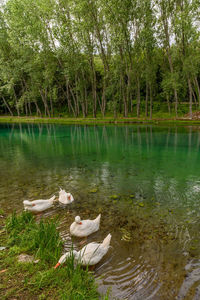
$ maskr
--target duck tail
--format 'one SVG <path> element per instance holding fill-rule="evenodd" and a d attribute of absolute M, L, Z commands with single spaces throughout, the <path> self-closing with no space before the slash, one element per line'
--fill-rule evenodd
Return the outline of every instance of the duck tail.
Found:
<path fill-rule="evenodd" d="M 94 222 L 98 224 L 100 223 L 101 215 L 100 213 L 95 220 L 94 218 Z"/>
<path fill-rule="evenodd" d="M 112 235 L 111 237 L 111 234 L 108 234 L 104 240 L 103 239 L 102 245 L 105 247 L 109 247 Z"/>
<path fill-rule="evenodd" d="M 55 195 L 53 196 L 48 200 L 53 202 L 56 201 L 56 199 L 55 201 L 56 196 Z"/>

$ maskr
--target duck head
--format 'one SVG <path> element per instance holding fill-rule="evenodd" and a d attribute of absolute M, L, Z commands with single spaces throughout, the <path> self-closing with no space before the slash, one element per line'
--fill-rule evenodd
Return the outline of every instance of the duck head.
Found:
<path fill-rule="evenodd" d="M 30 206 L 34 206 L 36 205 L 28 200 L 24 200 L 23 203 L 25 207 Z"/>
<path fill-rule="evenodd" d="M 81 225 L 82 224 L 80 216 L 76 216 L 75 218 L 75 222 L 79 225 Z"/>
<path fill-rule="evenodd" d="M 59 194 L 59 201 L 64 204 L 69 204 L 74 201 L 74 199 L 71 193 L 68 193 L 64 190 L 60 189 Z"/>
<path fill-rule="evenodd" d="M 75 250 L 71 250 L 73 251 L 68 252 L 61 256 L 58 262 L 54 267 L 54 269 L 55 269 L 65 262 L 68 257 L 73 256 L 76 258 L 78 256 L 78 252 Z"/>
<path fill-rule="evenodd" d="M 67 194 L 67 198 L 70 202 L 71 200 L 71 194 L 70 193 L 65 193 Z"/>

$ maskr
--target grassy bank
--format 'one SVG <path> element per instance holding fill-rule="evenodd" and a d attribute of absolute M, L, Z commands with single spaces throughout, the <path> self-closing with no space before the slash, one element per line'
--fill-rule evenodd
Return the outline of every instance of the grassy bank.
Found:
<path fill-rule="evenodd" d="M 98 118 L 86 117 L 88 118 L 74 118 L 68 117 L 56 118 L 52 118 L 26 117 L 16 117 L 4 116 L 0 116 L 0 123 L 42 123 L 65 124 L 80 124 L 87 125 L 98 124 L 96 125 L 105 124 L 161 124 L 159 125 L 165 124 L 174 125 L 172 124 L 183 125 L 200 125 L 200 120 L 193 120 L 181 118 L 177 119 L 173 118 L 171 118 L 167 115 L 158 115 L 153 118 L 154 119 L 142 118 L 136 118 L 132 117 L 126 118 L 121 117 L 117 118 L 116 119 L 112 117 Z"/>
<path fill-rule="evenodd" d="M 0 251 L 0 263 L 1 267 L 0 272 L 1 281 L 0 288 L 0 299 L 7 299 L 71 299 L 75 300 L 90 299 L 92 300 L 99 299 L 100 296 L 97 291 L 97 286 L 93 274 L 87 269 L 83 269 L 80 265 L 74 266 L 73 258 L 69 258 L 64 266 L 55 270 L 53 267 L 57 262 L 62 253 L 63 247 L 63 243 L 57 230 L 57 222 L 55 219 L 37 222 L 30 213 L 24 212 L 20 215 L 13 214 L 7 218 L 1 214 L 0 228 L 1 234 L 0 241 L 0 245 L 7 248 Z M 33 256 L 33 262 L 18 262 L 18 256 L 23 253 Z M 109 299 L 107 297 L 103 299 Z"/>

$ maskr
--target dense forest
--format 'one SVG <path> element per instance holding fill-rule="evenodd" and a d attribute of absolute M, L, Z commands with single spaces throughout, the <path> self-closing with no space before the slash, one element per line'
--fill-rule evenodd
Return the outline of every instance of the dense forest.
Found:
<path fill-rule="evenodd" d="M 192 112 L 200 108 L 200 4 L 199 0 L 48 0 L 7 0 L 0 6 L 0 113 L 14 115 L 62 116 L 85 117 L 89 115 L 94 117 L 107 115 L 118 116 L 144 116 L 152 118 L 152 114 L 158 111 L 169 113 L 176 117 L 187 113 L 191 116 Z"/>

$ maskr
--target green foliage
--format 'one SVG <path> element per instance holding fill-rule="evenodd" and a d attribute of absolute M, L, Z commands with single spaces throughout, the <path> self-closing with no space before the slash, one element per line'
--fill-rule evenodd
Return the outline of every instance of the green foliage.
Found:
<path fill-rule="evenodd" d="M 37 0 L 33 2 L 29 0 L 8 0 L 0 9 L 0 113 L 14 115 L 61 116 L 65 115 L 75 117 L 92 115 L 96 117 L 100 113 L 104 117 L 107 111 L 115 116 L 120 113 L 126 117 L 130 114 L 138 117 L 152 111 L 156 113 L 163 110 L 168 98 L 171 103 L 178 103 L 183 100 L 189 104 L 188 78 L 190 78 L 193 93 L 192 98 L 193 103 L 196 97 L 200 104 L 200 90 L 199 86 L 200 70 L 199 40 L 200 35 L 198 10 L 199 4 L 198 0 L 169 1 L 165 0 L 157 1 L 129 1 L 99 0 L 95 1 L 77 0 L 67 1 L 45 0 Z M 133 107 L 132 98 L 136 101 Z M 174 110 L 181 111 L 176 106 Z"/>
<path fill-rule="evenodd" d="M 33 279 L 31 283 L 35 288 L 39 289 L 43 289 L 50 286 L 59 290 L 59 299 L 84 299 L 82 300 L 89 299 L 99 299 L 99 295 L 97 291 L 97 287 L 92 273 L 87 270 L 85 270 L 79 265 L 74 266 L 74 262 L 73 257 L 69 257 L 66 262 L 64 267 L 61 267 L 57 269 L 52 269 L 43 272 L 39 272 Z"/>
<path fill-rule="evenodd" d="M 24 211 L 20 214 L 22 215 L 17 215 L 15 211 L 14 211 L 10 217 L 6 220 L 6 228 L 10 236 L 14 238 L 17 238 L 17 235 L 22 231 L 23 231 L 26 226 L 26 225 L 31 226 L 35 223 L 33 215 L 29 212 Z"/>
<path fill-rule="evenodd" d="M 37 224 L 31 213 L 27 212 L 22 212 L 22 214 L 17 216 L 15 212 L 9 217 L 6 223 L 6 228 L 9 234 L 9 238 L 8 245 L 13 246 L 10 251 L 18 253 L 20 248 L 22 253 L 24 251 L 31 253 L 34 253 L 36 257 L 50 264 L 54 263 L 60 257 L 62 248 L 62 242 L 58 232 L 56 228 L 58 224 L 55 220 L 45 221 L 41 221 Z"/>
<path fill-rule="evenodd" d="M 44 260 L 46 260 L 50 263 L 52 263 L 57 259 L 60 257 L 63 244 L 59 235 L 59 233 L 56 228 L 57 227 L 57 223 L 52 221 L 47 221 L 45 222 L 41 221 L 38 226 L 40 226 L 39 227 L 36 233 L 35 231 L 34 238 L 34 242 L 33 249 L 38 249 L 36 255 L 38 257 Z"/>

